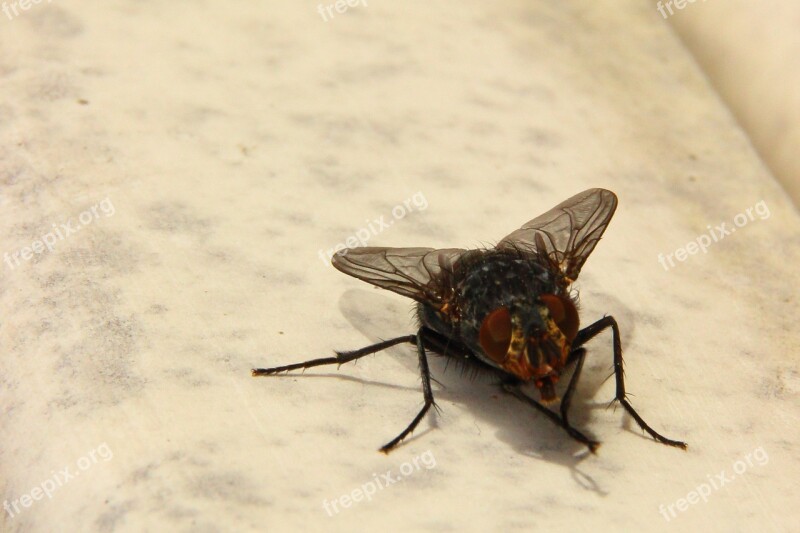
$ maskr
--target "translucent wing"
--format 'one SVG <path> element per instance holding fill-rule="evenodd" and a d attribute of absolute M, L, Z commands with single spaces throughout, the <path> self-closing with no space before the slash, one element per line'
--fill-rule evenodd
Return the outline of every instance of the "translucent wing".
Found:
<path fill-rule="evenodd" d="M 584 263 L 600 239 L 615 211 L 617 204 L 617 196 L 612 192 L 604 189 L 596 188 L 584 191 L 566 200 L 550 210 L 530 221 L 500 241 L 497 246 L 498 249 L 515 249 L 532 253 L 556 266 L 570 282 L 576 279 Z"/>
<path fill-rule="evenodd" d="M 453 265 L 467 250 L 460 249 L 406 248 L 363 247 L 343 250 L 332 257 L 332 265 L 342 272 L 377 286 L 425 303 L 443 303 L 442 284 L 438 283 L 443 273 L 452 271 Z"/>

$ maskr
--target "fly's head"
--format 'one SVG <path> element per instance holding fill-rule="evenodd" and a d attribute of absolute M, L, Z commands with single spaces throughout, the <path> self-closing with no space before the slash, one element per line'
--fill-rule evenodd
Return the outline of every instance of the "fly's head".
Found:
<path fill-rule="evenodd" d="M 571 351 L 571 346 L 579 328 L 578 312 L 573 302 L 566 296 L 551 294 L 542 294 L 533 303 L 518 303 L 496 308 L 487 314 L 480 325 L 479 344 L 487 356 L 504 370 L 525 381 L 533 380 L 541 395 L 542 402 L 549 403 L 558 399 L 554 387 Z"/>

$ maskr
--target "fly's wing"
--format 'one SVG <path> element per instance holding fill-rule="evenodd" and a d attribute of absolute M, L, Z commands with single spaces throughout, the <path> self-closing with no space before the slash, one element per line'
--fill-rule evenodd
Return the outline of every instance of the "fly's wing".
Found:
<path fill-rule="evenodd" d="M 604 189 L 597 188 L 584 191 L 566 200 L 545 213 L 535 218 L 501 240 L 496 249 L 519 250 L 531 253 L 559 269 L 564 277 L 570 282 L 576 280 L 584 263 L 600 239 L 615 211 L 617 204 L 617 196 L 612 192 Z"/>
<path fill-rule="evenodd" d="M 441 284 L 437 283 L 442 272 L 452 272 L 453 265 L 467 250 L 459 249 L 406 248 L 362 247 L 343 250 L 332 257 L 333 266 L 344 273 L 380 287 L 425 303 L 442 303 Z"/>

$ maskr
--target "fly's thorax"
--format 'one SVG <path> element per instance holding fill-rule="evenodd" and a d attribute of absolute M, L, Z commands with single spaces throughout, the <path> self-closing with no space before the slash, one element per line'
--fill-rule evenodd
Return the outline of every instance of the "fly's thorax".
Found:
<path fill-rule="evenodd" d="M 417 315 L 421 324 L 447 337 L 458 340 L 459 336 L 458 329 L 458 322 L 457 318 L 454 314 L 455 309 L 449 304 L 439 307 L 429 304 L 421 302 L 417 304 Z"/>
<path fill-rule="evenodd" d="M 544 266 L 513 254 L 487 253 L 485 255 L 462 267 L 459 278 L 455 284 L 455 292 L 460 313 L 460 332 L 465 343 L 478 352 L 482 351 L 479 341 L 480 327 L 491 313 L 501 308 L 511 311 L 524 311 L 532 305 L 540 294 L 552 293 L 557 290 L 555 276 Z"/>

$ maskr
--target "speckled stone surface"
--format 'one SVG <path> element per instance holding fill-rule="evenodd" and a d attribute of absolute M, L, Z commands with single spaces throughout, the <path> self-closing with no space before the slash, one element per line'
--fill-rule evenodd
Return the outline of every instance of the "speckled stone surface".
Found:
<path fill-rule="evenodd" d="M 634 1 L 369 2 L 324 20 L 315 3 L 119 1 L 38 3 L 0 22 L 0 208 L 3 267 L 0 282 L 0 493 L 3 531 L 483 531 L 518 530 L 577 531 L 791 531 L 798 524 L 798 276 L 800 220 L 792 205 L 672 31 L 649 3 Z M 319 257 L 367 229 L 369 245 L 463 247 L 490 244 L 565 198 L 590 187 L 606 187 L 619 194 L 619 210 L 578 280 L 584 324 L 611 313 L 620 322 L 630 397 L 645 419 L 664 434 L 690 442 L 687 453 L 654 443 L 619 409 L 605 409 L 613 394 L 610 335 L 592 340 L 572 416 L 575 424 L 604 443 L 593 457 L 545 419 L 484 380 L 469 381 L 433 357 L 434 394 L 443 413 L 428 417 L 405 445 L 386 457 L 375 450 L 408 424 L 423 402 L 414 349 L 401 346 L 351 365 L 280 378 L 251 378 L 250 367 L 290 363 L 412 332 L 411 302 L 338 273 Z M 730 229 L 741 212 L 747 222 L 702 253 L 687 253 L 722 222 Z M 373 233 L 380 216 L 389 227 Z"/>

